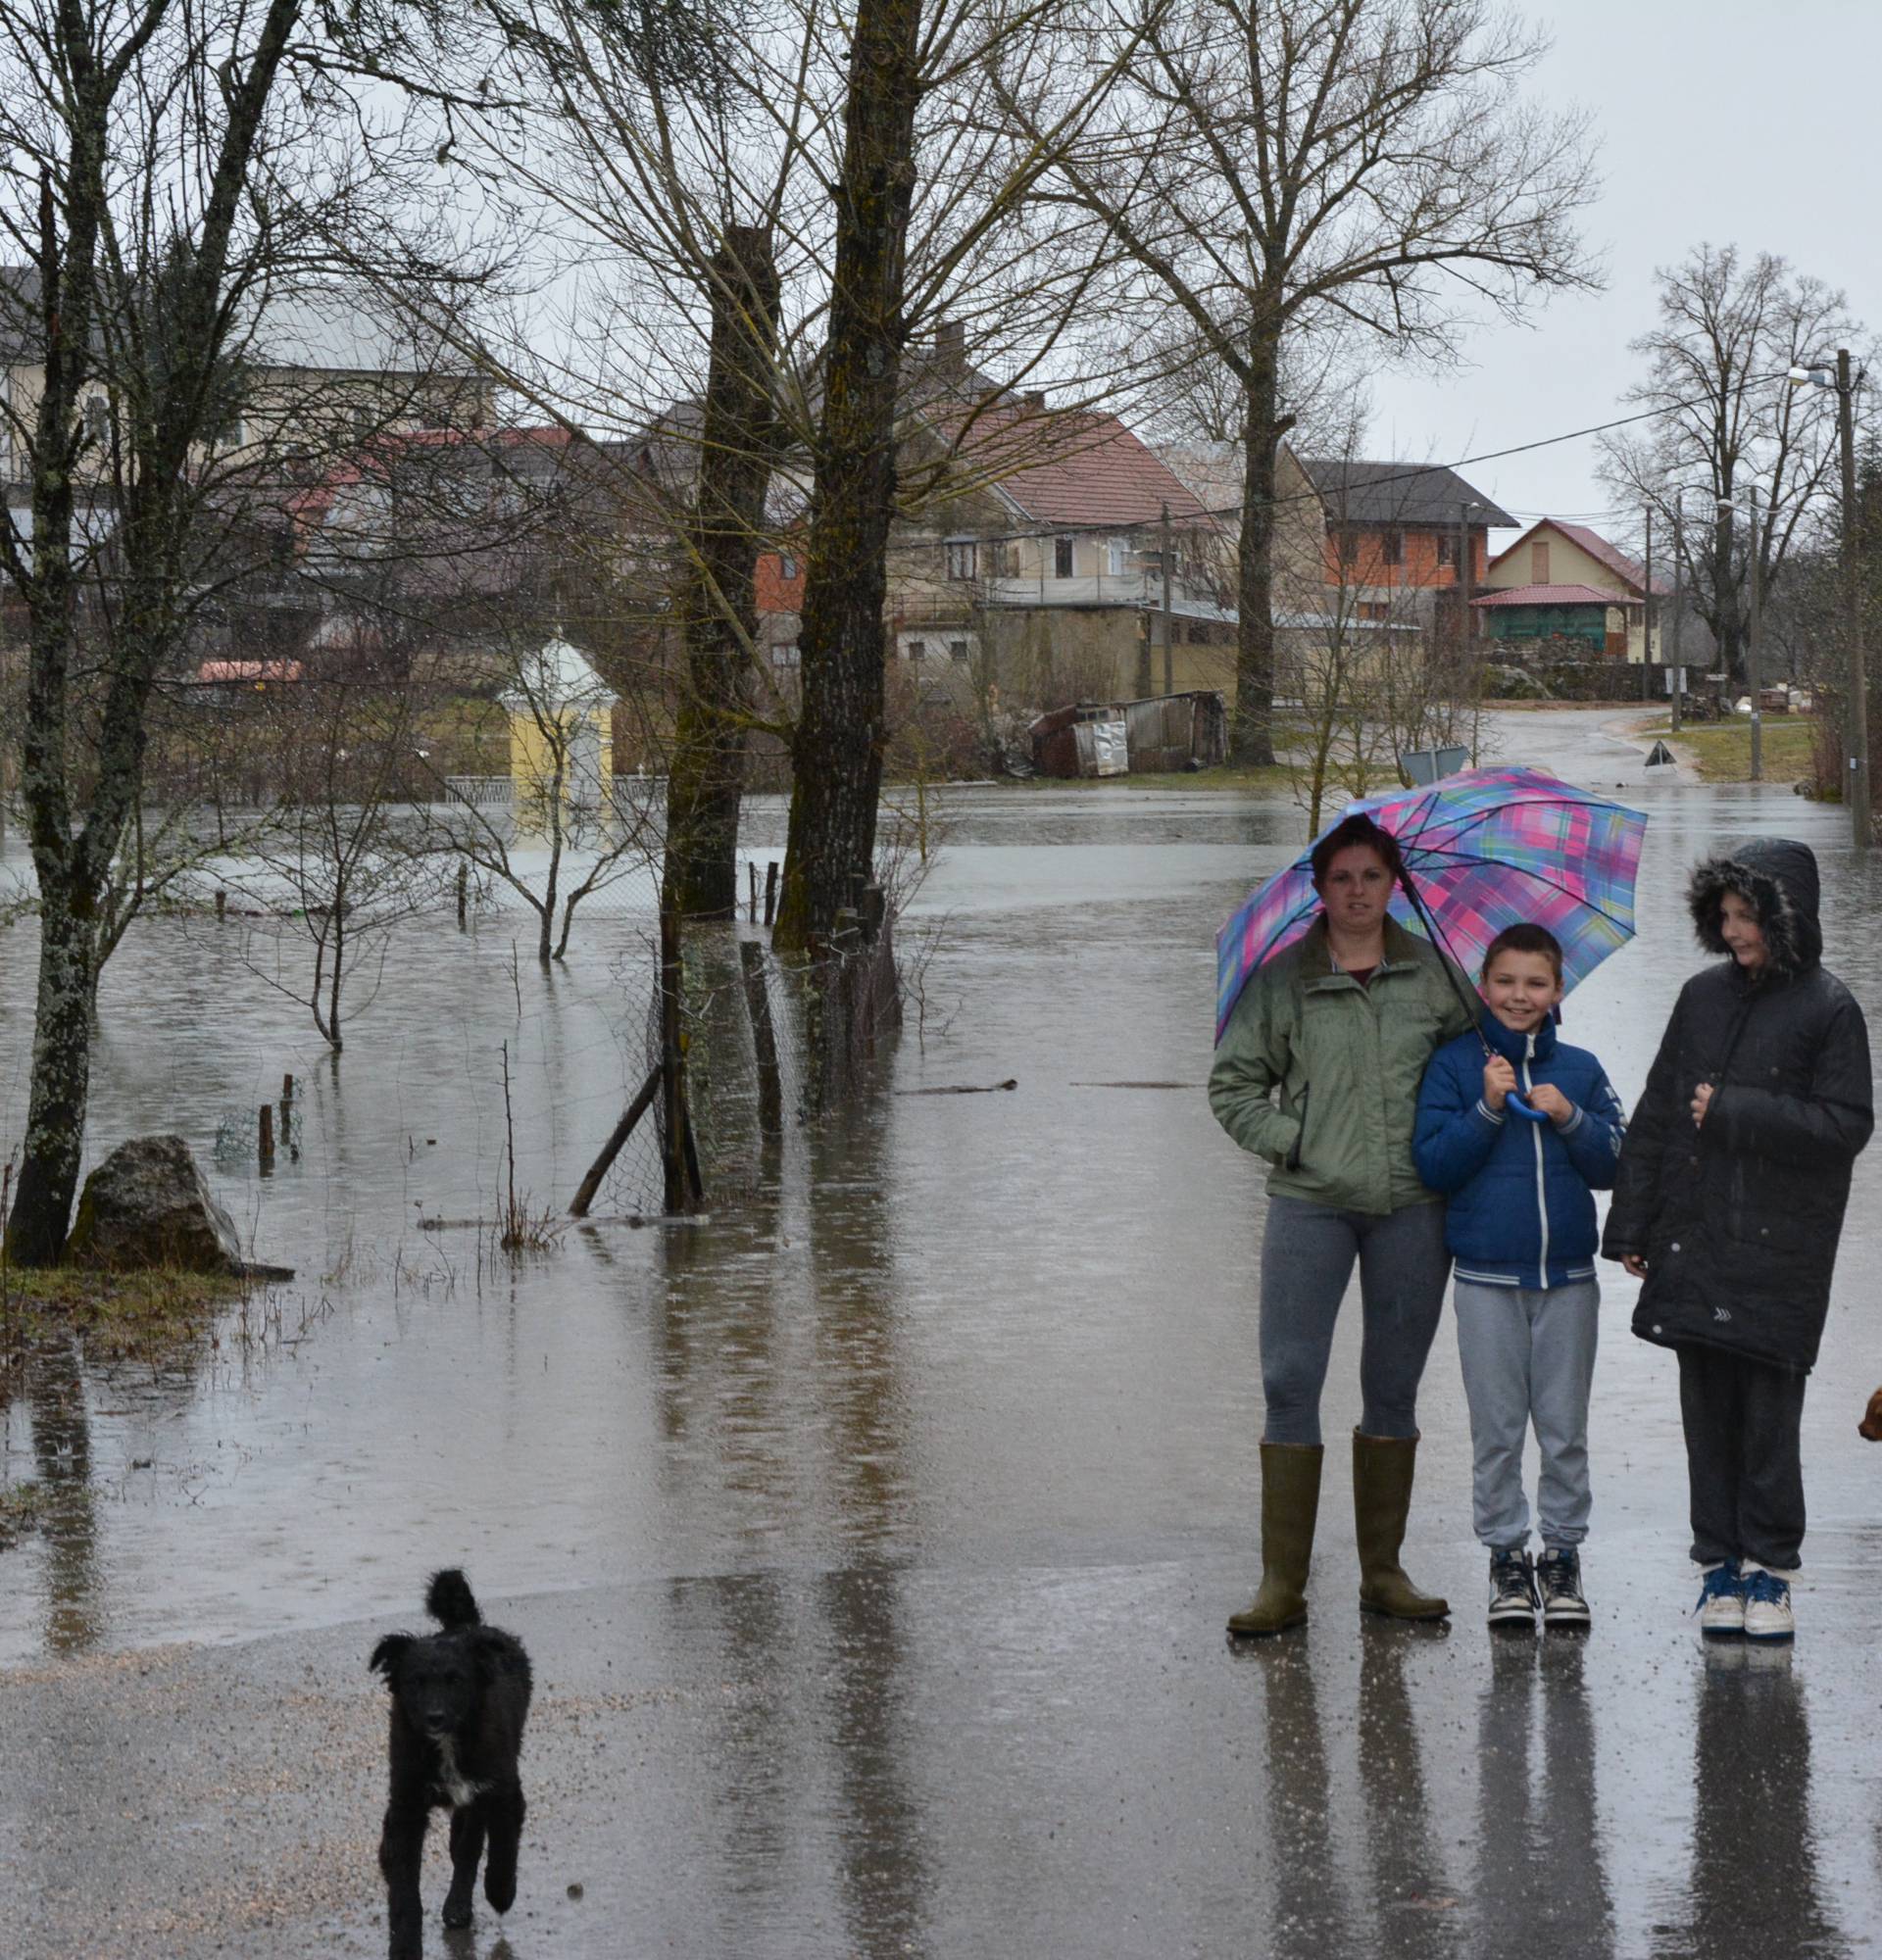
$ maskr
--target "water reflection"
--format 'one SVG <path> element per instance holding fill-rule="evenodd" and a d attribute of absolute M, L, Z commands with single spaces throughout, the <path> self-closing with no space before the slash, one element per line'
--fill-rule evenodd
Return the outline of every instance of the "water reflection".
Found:
<path fill-rule="evenodd" d="M 36 1348 L 25 1365 L 26 1396 L 31 1420 L 32 1449 L 40 1499 L 39 1534 L 44 1545 L 44 1640 L 52 1653 L 74 1654 L 85 1651 L 98 1641 L 105 1618 L 99 1560 L 98 1499 L 92 1484 L 92 1444 L 85 1379 L 75 1342 L 55 1338 Z"/>
<path fill-rule="evenodd" d="M 1819 1850 L 1811 1810 L 1811 1747 L 1807 1702 L 1790 1646 L 1726 1641 L 1708 1642 L 1701 1658 L 1693 1740 L 1694 1790 L 1690 1879 L 1684 1899 L 1655 1929 L 1655 1953 L 1666 1960 L 1698 1953 L 1836 1951 L 1843 1943 L 1822 1894 Z"/>
<path fill-rule="evenodd" d="M 1413 1717 L 1406 1670 L 1418 1650 L 1448 1642 L 1449 1628 L 1368 1621 L 1362 1623 L 1359 1744 L 1359 1768 L 1372 1868 L 1372 1893 L 1392 1915 L 1390 1939 L 1393 1952 L 1424 1960 L 1458 1951 L 1459 1932 L 1434 1831 L 1424 1753 Z"/>
<path fill-rule="evenodd" d="M 1476 1742 L 1478 1810 L 1475 1942 L 1480 1950 L 1495 1951 L 1514 1923 L 1562 1951 L 1601 1956 L 1614 1951 L 1612 1910 L 1599 1835 L 1595 1738 L 1585 1680 L 1586 1637 L 1517 1633 L 1492 1639 L 1489 1675 L 1479 1697 Z"/>
<path fill-rule="evenodd" d="M 1272 1844 L 1273 1918 L 1279 1935 L 1279 1950 L 1292 1950 L 1301 1936 L 1328 1924 L 1349 1924 L 1350 1896 L 1337 1857 L 1335 1811 L 1330 1792 L 1327 1754 L 1318 1698 L 1319 1686 L 1307 1640 L 1283 1640 L 1235 1649 L 1237 1664 L 1257 1668 L 1263 1685 L 1263 1759 L 1268 1805 L 1268 1837 Z"/>

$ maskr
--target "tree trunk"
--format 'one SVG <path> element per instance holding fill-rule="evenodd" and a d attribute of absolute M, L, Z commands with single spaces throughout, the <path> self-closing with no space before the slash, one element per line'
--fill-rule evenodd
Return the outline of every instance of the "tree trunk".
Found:
<path fill-rule="evenodd" d="M 1274 763 L 1273 729 L 1274 637 L 1272 606 L 1277 444 L 1294 420 L 1278 410 L 1278 330 L 1257 326 L 1249 336 L 1249 368 L 1245 389 L 1243 508 L 1238 559 L 1238 644 L 1235 702 L 1230 721 L 1229 760 L 1243 765 L 1266 766 Z"/>
<path fill-rule="evenodd" d="M 894 424 L 904 328 L 905 249 L 914 182 L 914 123 L 918 95 L 920 0 L 858 0 L 848 79 L 843 168 L 836 193 L 837 239 L 801 634 L 802 705 L 793 743 L 793 796 L 774 946 L 795 952 L 827 939 L 855 885 L 867 881 L 872 862 L 883 743 L 885 558 L 896 484 Z"/>
<path fill-rule="evenodd" d="M 748 649 L 757 624 L 755 575 L 774 443 L 773 372 L 780 285 L 768 230 L 732 225 L 712 264 L 713 332 L 702 426 L 683 629 L 688 661 L 687 685 L 679 704 L 669 774 L 665 880 L 682 916 L 732 917 L 737 905 L 737 844 L 750 699 Z"/>
<path fill-rule="evenodd" d="M 82 1152 L 88 1098 L 94 929 L 88 915 L 88 897 L 67 867 L 51 875 L 40 861 L 41 936 L 30 1091 L 23 1160 L 6 1235 L 7 1256 L 20 1266 L 55 1266 L 63 1257 Z"/>

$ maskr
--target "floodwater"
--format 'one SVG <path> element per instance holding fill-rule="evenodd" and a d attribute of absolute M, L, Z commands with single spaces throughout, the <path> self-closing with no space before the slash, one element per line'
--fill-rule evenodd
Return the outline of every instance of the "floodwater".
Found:
<path fill-rule="evenodd" d="M 171 1370 L 54 1362 L 5 1413 L 4 1475 L 51 1493 L 50 1520 L 1 1556 L 0 1887 L 19 1954 L 372 1951 L 379 1713 L 362 1660 L 377 1628 L 414 1618 L 425 1572 L 455 1562 L 538 1657 L 521 1894 L 502 1944 L 486 1910 L 460 1952 L 496 1956 L 1322 1952 L 1646 1954 L 1866 1950 L 1882 1905 L 1870 1651 L 1882 1461 L 1854 1430 L 1882 1363 L 1873 1329 L 1882 1152 L 1862 1159 L 1804 1441 L 1812 1513 L 1796 1654 L 1704 1652 L 1693 1629 L 1673 1365 L 1627 1335 L 1633 1284 L 1606 1267 L 1586 1642 L 1491 1642 L 1481 1623 L 1462 1399 L 1448 1318 L 1428 1373 L 1409 1566 L 1454 1600 L 1448 1630 L 1359 1623 L 1343 1452 L 1330 1448 L 1309 1632 L 1242 1652 L 1220 1635 L 1255 1575 L 1261 1178 L 1206 1109 L 1215 925 L 1303 835 L 1289 807 L 1116 786 L 956 792 L 946 847 L 904 922 L 905 956 L 929 939 L 920 999 L 869 1107 L 793 1138 L 778 1176 L 696 1222 L 637 1228 L 615 1217 L 514 1260 L 465 1220 L 492 1217 L 506 1176 L 506 1045 L 519 1190 L 563 1204 L 644 1071 L 648 916 L 600 904 L 546 976 L 515 912 L 404 929 L 338 1061 L 265 980 L 239 923 L 151 921 L 108 969 L 94 1082 L 93 1149 L 156 1128 L 185 1134 L 260 1255 L 300 1275 Z M 1882 868 L 1853 862 L 1842 816 L 1777 791 L 1666 784 L 1586 711 L 1503 717 L 1499 745 L 1648 809 L 1639 939 L 1569 1000 L 1566 1024 L 1633 1101 L 1679 983 L 1699 962 L 1679 898 L 1687 865 L 1710 844 L 1756 830 L 1805 836 L 1824 864 L 1827 958 L 1882 1023 Z M 23 1125 L 30 1019 L 30 937 L 0 935 L 0 1135 Z M 262 1176 L 245 1139 L 286 1071 L 295 1074 L 298 1155 Z M 1357 1415 L 1357 1315 L 1345 1317 L 1322 1415 L 1333 1440 Z M 747 841 L 760 861 L 781 847 L 781 808 L 758 808 Z M 110 1918 L 82 1877 L 99 1860 L 112 1868 Z M 1015 1078 L 1010 1094 L 913 1095 Z"/>

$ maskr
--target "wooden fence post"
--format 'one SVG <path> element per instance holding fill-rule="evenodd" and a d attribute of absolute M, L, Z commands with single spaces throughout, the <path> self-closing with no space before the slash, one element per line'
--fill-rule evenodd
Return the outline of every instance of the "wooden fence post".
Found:
<path fill-rule="evenodd" d="M 775 1035 L 769 1004 L 764 952 L 758 942 L 746 940 L 739 945 L 746 997 L 752 1029 L 757 1072 L 760 1128 L 769 1133 L 781 1127 L 781 1086 Z"/>
<path fill-rule="evenodd" d="M 697 1208 L 703 1201 L 703 1187 L 685 1096 L 684 1063 L 685 1040 L 681 1016 L 682 972 L 679 917 L 674 894 L 662 888 L 660 990 L 663 1109 L 663 1164 L 664 1207 L 669 1215 Z"/>

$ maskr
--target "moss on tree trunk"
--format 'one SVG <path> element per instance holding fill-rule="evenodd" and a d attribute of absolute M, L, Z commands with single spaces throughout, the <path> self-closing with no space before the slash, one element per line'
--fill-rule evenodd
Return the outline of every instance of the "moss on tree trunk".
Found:
<path fill-rule="evenodd" d="M 688 678 L 679 703 L 668 783 L 666 880 L 682 916 L 730 917 L 737 905 L 737 843 L 750 706 L 750 651 L 757 624 L 755 574 L 775 440 L 772 385 L 780 285 L 769 232 L 734 225 L 711 263 L 713 328 L 682 619 Z"/>

